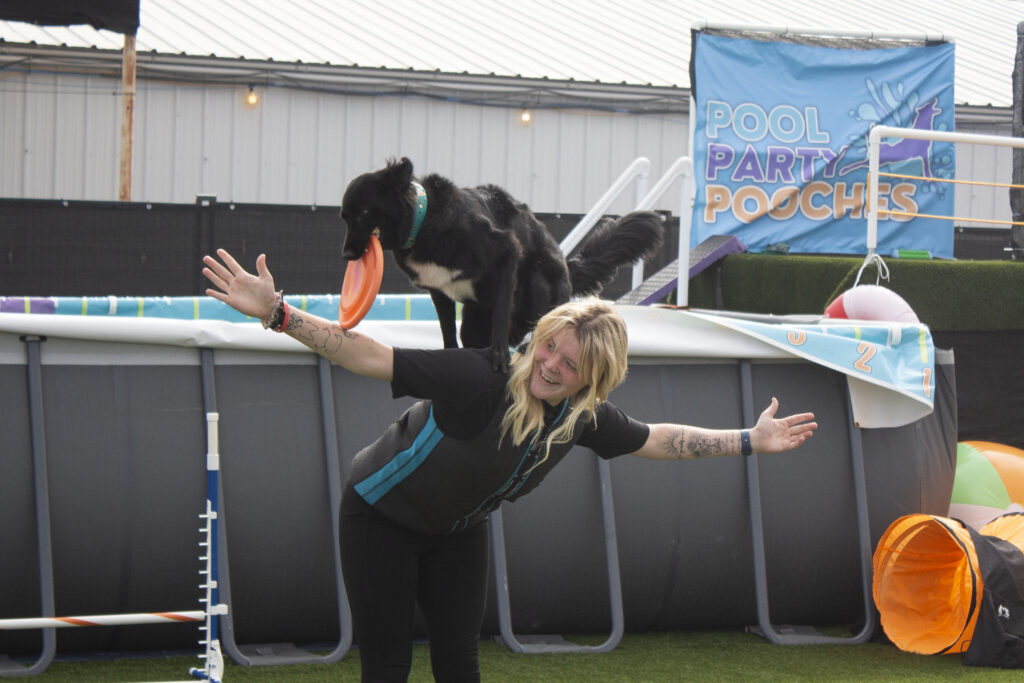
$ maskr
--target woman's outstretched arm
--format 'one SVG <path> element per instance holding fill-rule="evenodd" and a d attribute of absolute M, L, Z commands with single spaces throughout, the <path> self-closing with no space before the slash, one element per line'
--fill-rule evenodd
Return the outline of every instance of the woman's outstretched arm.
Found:
<path fill-rule="evenodd" d="M 331 361 L 355 373 L 372 378 L 391 381 L 393 374 L 393 348 L 356 331 L 342 329 L 338 323 L 289 307 L 287 321 L 282 331 Z M 262 253 L 256 260 L 257 275 L 249 274 L 226 250 L 220 249 L 216 252 L 220 260 L 208 255 L 204 257 L 203 273 L 213 286 L 206 290 L 206 294 L 227 304 L 244 314 L 266 321 L 273 312 L 279 296 L 274 287 L 274 280 L 266 264 L 266 257 Z"/>
<path fill-rule="evenodd" d="M 694 459 L 726 455 L 738 455 L 744 452 L 744 440 L 749 439 L 747 446 L 751 452 L 764 453 L 776 453 L 796 449 L 812 436 L 817 427 L 813 413 L 802 413 L 778 419 L 774 417 L 780 403 L 774 397 L 771 403 L 761 414 L 755 427 L 749 430 L 721 430 L 666 423 L 650 425 L 650 434 L 643 447 L 630 455 L 652 459 Z"/>

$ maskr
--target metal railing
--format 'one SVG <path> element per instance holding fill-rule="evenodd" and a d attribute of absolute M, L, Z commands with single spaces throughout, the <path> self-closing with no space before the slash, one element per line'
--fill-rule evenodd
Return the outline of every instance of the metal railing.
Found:
<path fill-rule="evenodd" d="M 611 205 L 629 186 L 632 181 L 637 180 L 635 210 L 651 210 L 655 204 L 674 184 L 676 180 L 682 180 L 678 211 L 679 219 L 679 236 L 678 263 L 685 264 L 689 263 L 689 248 L 694 191 L 692 158 L 680 157 L 674 162 L 649 191 L 645 189 L 651 162 L 645 157 L 638 157 L 616 180 L 562 241 L 560 245 L 563 254 L 567 255 L 578 246 Z M 686 305 L 688 298 L 688 268 L 681 268 L 678 274 L 677 283 L 678 301 L 680 305 Z M 642 284 L 644 276 L 643 261 L 638 261 L 633 267 L 632 288 L 638 288 Z"/>
<path fill-rule="evenodd" d="M 976 144 L 1016 148 L 1024 148 L 1024 138 L 962 133 L 886 126 L 875 126 L 870 130 L 868 138 L 868 159 L 869 163 L 868 184 L 867 231 L 866 244 L 869 257 L 877 252 L 878 215 L 911 217 L 918 216 L 956 220 L 967 220 L 990 223 L 1020 224 L 1013 221 L 1000 221 L 950 216 L 936 216 L 884 209 L 879 207 L 879 176 L 907 177 L 880 172 L 880 159 L 881 141 L 883 137 L 894 137 L 956 143 Z M 968 181 L 950 181 L 946 179 L 915 177 L 920 180 L 963 183 Z M 1009 187 L 1013 186 L 995 183 L 974 183 Z"/>

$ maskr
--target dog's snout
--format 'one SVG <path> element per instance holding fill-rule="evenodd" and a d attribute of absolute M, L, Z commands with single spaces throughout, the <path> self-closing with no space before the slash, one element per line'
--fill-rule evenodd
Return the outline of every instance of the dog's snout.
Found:
<path fill-rule="evenodd" d="M 344 240 L 342 246 L 342 254 L 345 259 L 350 260 L 358 259 L 362 254 L 366 247 L 366 239 L 361 237 L 360 231 L 354 230 L 351 224 L 347 226 Z"/>
<path fill-rule="evenodd" d="M 381 232 L 380 228 L 374 228 L 365 237 L 355 234 L 351 230 L 347 231 L 342 251 L 343 258 L 347 260 L 354 260 L 360 258 L 365 252 L 369 246 L 370 236 L 376 236 L 379 240 Z"/>
<path fill-rule="evenodd" d="M 345 260 L 354 260 L 359 258 L 365 250 L 365 246 L 363 249 L 359 249 L 358 247 L 354 246 L 351 239 L 346 238 L 342 250 L 342 255 Z"/>

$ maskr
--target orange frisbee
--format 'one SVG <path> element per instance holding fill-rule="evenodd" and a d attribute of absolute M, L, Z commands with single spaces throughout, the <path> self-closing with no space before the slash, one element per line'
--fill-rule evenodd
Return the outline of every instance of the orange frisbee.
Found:
<path fill-rule="evenodd" d="M 359 259 L 348 262 L 342 286 L 339 304 L 339 323 L 343 329 L 349 329 L 357 325 L 370 310 L 381 286 L 383 274 L 383 251 L 378 238 L 373 234 L 366 250 Z"/>

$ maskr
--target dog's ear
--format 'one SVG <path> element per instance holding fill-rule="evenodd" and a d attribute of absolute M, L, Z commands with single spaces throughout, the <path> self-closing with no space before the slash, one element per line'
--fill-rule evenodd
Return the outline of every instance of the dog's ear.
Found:
<path fill-rule="evenodd" d="M 413 173 L 413 164 L 408 158 L 403 156 L 400 161 L 393 165 L 393 177 L 399 187 L 405 187 L 412 181 Z"/>
<path fill-rule="evenodd" d="M 401 191 L 410 186 L 413 170 L 412 163 L 407 157 L 402 157 L 400 161 L 389 159 L 385 168 L 381 170 L 380 177 L 390 184 L 394 188 Z"/>

